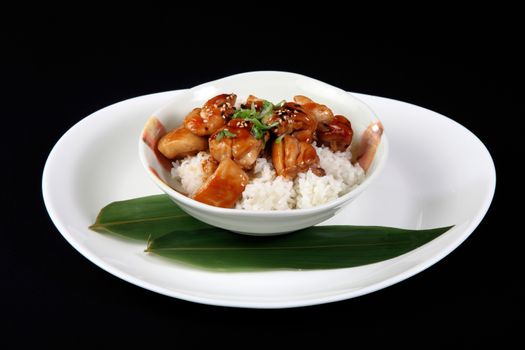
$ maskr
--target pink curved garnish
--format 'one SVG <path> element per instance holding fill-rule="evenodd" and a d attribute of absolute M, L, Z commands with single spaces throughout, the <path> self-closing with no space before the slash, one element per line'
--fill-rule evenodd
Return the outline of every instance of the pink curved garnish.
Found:
<path fill-rule="evenodd" d="M 384 130 L 382 123 L 378 121 L 369 125 L 363 134 L 359 147 L 357 154 L 357 161 L 361 167 L 365 172 L 368 170 L 372 163 L 381 140 L 382 135 Z"/>
<path fill-rule="evenodd" d="M 147 121 L 143 130 L 142 139 L 146 144 L 154 153 L 157 159 L 160 164 L 165 170 L 170 171 L 172 166 L 171 161 L 161 154 L 157 148 L 157 144 L 159 139 L 166 134 L 166 129 L 162 123 L 155 116 L 151 116 Z"/>

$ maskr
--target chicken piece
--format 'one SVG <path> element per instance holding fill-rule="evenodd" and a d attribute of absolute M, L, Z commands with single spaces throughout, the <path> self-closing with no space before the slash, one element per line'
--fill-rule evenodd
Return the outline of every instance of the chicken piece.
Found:
<path fill-rule="evenodd" d="M 317 126 L 317 119 L 304 111 L 301 105 L 291 102 L 287 102 L 281 107 L 274 110 L 274 114 L 270 117 L 266 123 L 270 125 L 278 121 L 279 125 L 274 128 L 273 131 L 276 136 L 280 136 L 284 134 L 292 135 L 300 141 L 302 141 L 310 143 L 314 141 L 314 136 Z"/>
<path fill-rule="evenodd" d="M 297 140 L 295 137 L 287 135 L 279 142 L 274 142 L 272 149 L 272 161 L 275 169 L 278 176 L 283 176 L 287 178 L 292 179 L 296 177 L 298 173 L 307 171 L 311 169 L 313 173 L 319 176 L 325 176 L 325 171 L 319 166 L 319 158 L 314 147 L 309 143 Z"/>
<path fill-rule="evenodd" d="M 214 159 L 212 157 L 208 157 L 210 158 L 204 159 L 201 163 L 201 164 L 203 171 L 203 181 L 204 181 L 210 177 L 215 172 L 217 168 L 219 163 Z"/>
<path fill-rule="evenodd" d="M 326 174 L 325 170 L 320 166 L 320 161 L 316 151 L 314 147 L 310 144 L 306 142 L 300 142 L 300 151 L 298 156 L 296 162 L 299 172 L 307 172 L 310 168 L 315 175 L 320 176 L 325 176 Z"/>
<path fill-rule="evenodd" d="M 264 146 L 263 140 L 259 140 L 257 139 L 249 133 L 244 132 L 237 137 L 233 139 L 232 146 L 232 156 L 234 161 L 238 164 L 244 169 L 252 169 L 256 161 Z"/>
<path fill-rule="evenodd" d="M 180 127 L 170 131 L 161 138 L 160 139 L 157 144 L 157 148 L 167 159 L 178 159 L 189 155 L 193 155 L 197 153 L 208 149 L 208 144 L 207 139 L 196 135 L 184 127 Z"/>
<path fill-rule="evenodd" d="M 263 106 L 264 100 L 257 97 L 253 95 L 249 95 L 244 105 L 245 108 L 251 108 L 252 104 L 255 104 L 257 112 L 261 110 Z"/>
<path fill-rule="evenodd" d="M 315 102 L 306 96 L 298 95 L 294 97 L 294 101 L 303 107 L 305 111 L 314 116 L 319 123 L 329 123 L 334 119 L 334 115 L 330 108 L 325 105 L 319 104 Z"/>
<path fill-rule="evenodd" d="M 193 197 L 193 199 L 203 203 L 219 207 L 228 208 L 232 208 L 240 197 L 246 186 L 249 180 L 248 175 L 232 160 L 228 158 L 224 158 L 220 163 L 216 170 L 199 189 Z"/>
<path fill-rule="evenodd" d="M 317 139 L 319 144 L 327 146 L 331 149 L 332 152 L 341 151 L 345 151 L 352 142 L 353 132 L 350 121 L 343 116 L 337 115 L 329 122 L 320 122 L 317 128 Z"/>
<path fill-rule="evenodd" d="M 205 103 L 202 108 L 195 108 L 184 118 L 184 126 L 193 133 L 200 136 L 205 136 L 210 135 L 226 124 L 227 118 L 233 114 L 237 96 L 234 94 L 222 94 L 214 97 Z"/>
<path fill-rule="evenodd" d="M 272 149 L 272 161 L 276 172 L 278 176 L 283 176 L 287 178 L 293 179 L 297 174 L 297 168 L 295 162 L 299 154 L 299 141 L 293 137 L 287 135 L 279 142 L 274 142 Z"/>
<path fill-rule="evenodd" d="M 316 135 L 320 144 L 329 146 L 332 151 L 344 151 L 351 144 L 352 140 L 353 132 L 350 121 L 341 115 L 334 116 L 332 110 L 325 105 L 317 103 L 305 96 L 299 95 L 294 96 L 294 101 L 302 106 L 306 112 L 316 118 L 318 122 Z"/>
<path fill-rule="evenodd" d="M 232 152 L 233 138 L 237 138 L 237 133 L 231 133 L 236 136 L 229 136 L 224 135 L 224 131 L 230 132 L 229 127 L 225 127 L 218 130 L 213 134 L 210 137 L 208 141 L 209 143 L 210 154 L 213 159 L 219 162 L 225 159 L 232 159 Z M 222 133 L 224 136 L 218 136 Z"/>
<path fill-rule="evenodd" d="M 384 129 L 380 122 L 374 122 L 368 126 L 363 135 L 361 139 L 357 153 L 357 161 L 361 167 L 365 172 L 368 170 L 372 163 L 378 146 L 379 146 Z"/>
<path fill-rule="evenodd" d="M 241 119 L 231 119 L 226 126 L 215 132 L 209 139 L 210 154 L 217 162 L 227 158 L 232 159 L 244 169 L 249 170 L 253 167 L 259 155 L 264 147 L 263 139 L 258 139 L 253 136 L 250 131 L 252 126 L 250 122 L 245 121 Z"/>

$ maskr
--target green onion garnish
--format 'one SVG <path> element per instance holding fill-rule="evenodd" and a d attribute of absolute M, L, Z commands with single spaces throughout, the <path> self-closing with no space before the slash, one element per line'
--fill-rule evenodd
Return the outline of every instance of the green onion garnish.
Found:
<path fill-rule="evenodd" d="M 276 138 L 274 142 L 277 144 L 279 144 L 282 140 L 286 134 L 284 134 L 280 135 L 280 136 Z"/>
<path fill-rule="evenodd" d="M 231 132 L 227 129 L 225 129 L 221 131 L 216 135 L 216 141 L 219 141 L 224 137 L 232 138 L 237 137 L 237 134 Z"/>
<path fill-rule="evenodd" d="M 279 125 L 279 122 L 271 123 L 273 124 L 267 125 L 266 123 L 271 115 L 275 107 L 270 101 L 263 100 L 263 106 L 260 112 L 257 112 L 256 107 L 253 102 L 250 109 L 245 109 L 241 108 L 234 112 L 231 119 L 242 119 L 248 122 L 251 122 L 253 126 L 252 125 L 251 133 L 254 137 L 258 139 L 262 139 L 264 135 L 265 131 L 269 130 Z"/>

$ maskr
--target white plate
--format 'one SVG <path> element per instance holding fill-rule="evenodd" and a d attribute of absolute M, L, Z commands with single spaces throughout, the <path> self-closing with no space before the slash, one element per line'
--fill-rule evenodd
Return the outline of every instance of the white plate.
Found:
<path fill-rule="evenodd" d="M 417 106 L 389 99 L 359 94 L 355 94 L 375 110 L 388 132 L 390 144 L 390 157 L 383 172 L 371 187 L 344 210 L 324 224 L 347 224 L 380 225 L 410 228 L 427 228 L 450 225 L 456 225 L 453 229 L 424 246 L 396 258 L 374 264 L 353 268 L 328 270 L 237 273 L 224 273 L 203 271 L 151 256 L 143 252 L 145 245 L 94 232 L 88 229 L 102 207 L 112 201 L 159 193 L 142 168 L 137 153 L 136 140 L 149 114 L 181 91 L 174 91 L 139 97 L 121 102 L 98 111 L 82 120 L 68 131 L 57 143 L 50 154 L 43 173 L 43 191 L 46 207 L 56 226 L 69 243 L 91 261 L 112 274 L 134 284 L 165 295 L 200 303 L 241 307 L 276 308 L 312 305 L 346 299 L 372 292 L 403 280 L 427 268 L 447 255 L 469 236 L 483 218 L 491 202 L 495 188 L 495 169 L 489 153 L 479 139 L 459 124 L 439 114 Z"/>

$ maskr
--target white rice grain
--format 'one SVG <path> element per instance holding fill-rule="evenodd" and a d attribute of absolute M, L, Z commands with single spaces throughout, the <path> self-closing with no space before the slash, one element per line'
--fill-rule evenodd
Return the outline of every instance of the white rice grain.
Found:
<path fill-rule="evenodd" d="M 296 178 L 294 187 L 297 193 L 296 204 L 296 208 L 310 208 L 327 202 L 335 199 L 339 197 L 339 193 L 343 192 L 344 185 L 342 180 L 336 180 L 332 175 L 320 176 L 314 175 L 310 169 L 308 172 L 299 174 Z"/>
<path fill-rule="evenodd" d="M 202 166 L 202 162 L 210 157 L 209 153 L 205 152 L 200 152 L 194 156 L 188 156 L 181 160 L 173 162 L 173 167 L 171 170 L 171 177 L 181 182 L 182 187 L 188 196 L 193 196 L 202 185 L 203 183 L 204 172 Z"/>
<path fill-rule="evenodd" d="M 254 170 L 254 176 L 246 187 L 239 202 L 237 203 L 236 208 L 240 209 L 257 210 L 285 210 L 295 208 L 295 197 L 294 182 L 286 179 L 281 176 L 276 176 L 273 166 L 264 158 L 258 158 Z"/>
<path fill-rule="evenodd" d="M 332 152 L 329 148 L 323 147 L 315 147 L 320 160 L 321 167 L 325 170 L 327 175 L 331 175 L 336 180 L 342 181 L 342 189 L 338 196 L 344 195 L 349 192 L 364 180 L 365 174 L 362 168 L 358 164 L 354 165 L 351 162 L 352 155 L 349 149 L 344 152 Z"/>

